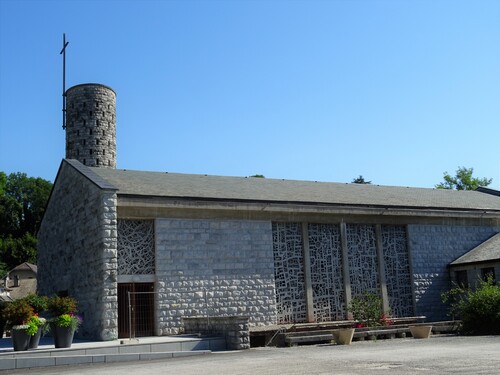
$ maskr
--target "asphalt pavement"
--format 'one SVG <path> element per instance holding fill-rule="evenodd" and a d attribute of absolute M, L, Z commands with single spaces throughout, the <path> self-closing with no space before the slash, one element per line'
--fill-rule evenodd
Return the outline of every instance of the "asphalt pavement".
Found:
<path fill-rule="evenodd" d="M 136 375 L 153 374 L 256 374 L 260 375 L 275 374 L 406 374 L 500 374 L 500 336 L 481 336 L 475 337 L 453 336 L 433 336 L 429 339 L 416 339 L 410 338 L 355 342 L 348 346 L 326 345 L 301 346 L 290 348 L 255 348 L 243 351 L 219 352 L 204 356 L 166 360 L 69 366 L 10 371 L 9 374 L 66 374 L 70 375 L 99 374 L 107 375 L 116 374 L 132 374 Z"/>

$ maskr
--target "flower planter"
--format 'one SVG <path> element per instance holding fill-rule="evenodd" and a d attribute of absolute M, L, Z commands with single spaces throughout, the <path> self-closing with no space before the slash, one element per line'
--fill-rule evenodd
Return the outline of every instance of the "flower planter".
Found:
<path fill-rule="evenodd" d="M 332 332 L 334 336 L 334 338 L 337 344 L 342 345 L 350 345 L 352 341 L 355 330 L 354 328 L 344 328 L 346 329 L 341 329 L 335 330 Z"/>
<path fill-rule="evenodd" d="M 14 351 L 24 351 L 28 350 L 31 336 L 27 334 L 26 329 L 15 329 L 13 328 L 11 332 L 12 341 L 13 343 L 13 347 Z"/>
<path fill-rule="evenodd" d="M 432 330 L 432 326 L 430 325 L 415 325 L 413 326 L 409 326 L 410 331 L 413 337 L 417 339 L 424 339 L 429 338 Z"/>
<path fill-rule="evenodd" d="M 53 317 L 49 321 L 50 326 L 54 342 L 56 348 L 70 348 L 73 340 L 73 335 L 78 329 L 81 323 L 81 319 L 79 316 L 75 315 L 77 302 L 74 298 L 55 296 L 49 299 L 47 308 Z"/>
<path fill-rule="evenodd" d="M 37 349 L 39 344 L 39 342 L 43 332 L 43 327 L 39 327 L 37 332 L 35 335 L 31 336 L 30 335 L 29 349 Z"/>
<path fill-rule="evenodd" d="M 52 324 L 51 326 L 53 338 L 54 340 L 55 348 L 70 348 L 73 340 L 73 336 L 75 331 L 72 327 L 62 327 Z"/>

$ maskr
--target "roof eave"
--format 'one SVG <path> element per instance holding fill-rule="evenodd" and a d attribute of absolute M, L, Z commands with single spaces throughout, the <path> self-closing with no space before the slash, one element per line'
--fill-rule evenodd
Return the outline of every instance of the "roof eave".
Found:
<path fill-rule="evenodd" d="M 191 208 L 193 205 L 208 206 L 225 206 L 232 205 L 233 209 L 235 203 L 240 206 L 245 206 L 247 210 L 252 207 L 260 210 L 279 211 L 285 208 L 289 211 L 293 206 L 293 210 L 304 210 L 345 212 L 346 211 L 360 214 L 406 216 L 410 215 L 423 216 L 477 218 L 487 218 L 500 219 L 500 210 L 470 209 L 446 208 L 418 206 L 397 206 L 375 205 L 368 205 L 341 203 L 308 202 L 296 201 L 260 200 L 226 198 L 212 198 L 144 195 L 136 194 L 128 194 L 117 192 L 118 198 L 118 206 L 126 204 L 127 206 L 140 205 L 139 202 L 145 202 L 154 200 L 154 204 L 174 205 L 179 208 L 183 205 Z"/>
<path fill-rule="evenodd" d="M 500 262 L 500 258 L 493 258 L 489 259 L 477 260 L 469 261 L 453 262 L 448 265 L 449 268 L 452 268 L 466 266 L 474 266 L 488 264 Z"/>

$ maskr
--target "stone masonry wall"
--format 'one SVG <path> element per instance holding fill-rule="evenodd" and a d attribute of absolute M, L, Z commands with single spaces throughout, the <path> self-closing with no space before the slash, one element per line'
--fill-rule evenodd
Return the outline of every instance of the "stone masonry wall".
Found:
<path fill-rule="evenodd" d="M 250 325 L 276 324 L 276 307 L 271 223 L 266 221 L 158 219 L 155 224 L 157 290 L 158 294 L 157 319 L 159 335 L 174 334 L 182 332 L 182 317 L 197 316 L 249 316 Z"/>
<path fill-rule="evenodd" d="M 500 228 L 476 226 L 423 225 L 408 225 L 413 273 L 413 280 L 415 293 L 416 315 L 426 315 L 428 321 L 448 320 L 447 309 L 441 300 L 441 293 L 451 288 L 450 275 L 446 265 L 474 248 L 500 230 Z"/>
<path fill-rule="evenodd" d="M 67 89 L 66 128 L 66 158 L 79 160 L 83 164 L 88 166 L 116 168 L 116 94 L 111 88 L 100 84 L 80 84 Z"/>
<path fill-rule="evenodd" d="M 83 318 L 83 324 L 76 336 L 101 340 L 109 340 L 117 338 L 117 284 L 116 280 L 117 258 L 116 253 L 117 231 L 116 195 L 114 191 L 101 190 L 66 162 L 63 162 L 38 234 L 38 293 L 49 296 L 64 290 L 79 301 L 78 309 Z"/>
<path fill-rule="evenodd" d="M 226 341 L 226 349 L 231 350 L 237 350 L 250 349 L 249 318 L 246 316 L 238 316 L 234 317 L 213 317 L 208 319 L 205 317 L 197 317 L 183 318 L 183 323 L 186 334 L 199 334 L 211 336 L 223 336 Z"/>

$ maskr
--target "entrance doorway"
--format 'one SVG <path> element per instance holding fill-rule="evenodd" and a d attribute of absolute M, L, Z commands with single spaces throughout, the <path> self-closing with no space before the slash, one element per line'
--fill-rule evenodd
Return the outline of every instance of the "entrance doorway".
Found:
<path fill-rule="evenodd" d="M 118 338 L 154 336 L 154 283 L 118 283 Z M 130 297 L 130 306 L 129 303 L 129 295 Z"/>

